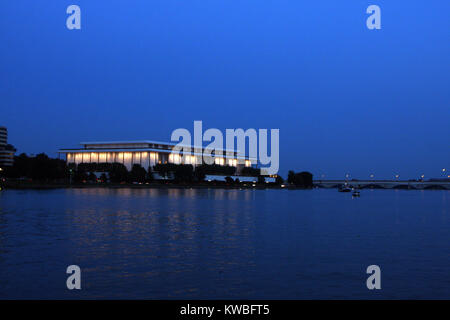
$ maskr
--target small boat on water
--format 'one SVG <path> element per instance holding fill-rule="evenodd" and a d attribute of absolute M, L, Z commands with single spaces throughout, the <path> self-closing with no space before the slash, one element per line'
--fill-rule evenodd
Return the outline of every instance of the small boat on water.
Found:
<path fill-rule="evenodd" d="M 338 187 L 338 191 L 341 192 L 351 192 L 351 188 L 347 185 L 341 185 Z"/>

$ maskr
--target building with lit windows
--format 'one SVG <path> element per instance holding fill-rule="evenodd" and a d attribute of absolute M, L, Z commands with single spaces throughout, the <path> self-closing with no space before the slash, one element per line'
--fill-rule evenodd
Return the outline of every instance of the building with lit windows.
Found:
<path fill-rule="evenodd" d="M 77 165 L 81 163 L 120 163 L 125 165 L 129 171 L 134 164 L 138 164 L 147 169 L 157 164 L 171 163 L 178 164 L 191 164 L 195 166 L 203 163 L 203 159 L 202 155 L 206 148 L 195 147 L 189 152 L 184 153 L 182 150 L 177 153 L 173 152 L 177 144 L 157 141 L 116 141 L 114 142 L 81 142 L 82 148 L 74 149 L 61 149 L 59 153 L 65 155 L 67 163 Z M 222 155 L 211 155 L 211 161 L 218 165 L 227 165 L 236 167 L 238 173 L 244 167 L 249 167 L 257 164 L 256 159 L 238 156 L 237 152 L 233 150 L 222 150 Z"/>
<path fill-rule="evenodd" d="M 8 166 L 12 166 L 14 161 L 15 148 L 7 143 L 8 132 L 6 127 L 1 126 L 0 129 L 0 168 L 6 167 Z"/>

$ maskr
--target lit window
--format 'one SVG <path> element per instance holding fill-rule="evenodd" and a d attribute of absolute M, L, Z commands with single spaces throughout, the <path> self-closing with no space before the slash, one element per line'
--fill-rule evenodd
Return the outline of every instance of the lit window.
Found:
<path fill-rule="evenodd" d="M 134 154 L 133 152 L 134 163 L 140 163 L 141 159 L 141 153 L 139 152 L 135 152 Z"/>
<path fill-rule="evenodd" d="M 220 165 L 224 165 L 225 163 L 225 162 L 224 158 L 215 158 L 215 164 Z"/>
<path fill-rule="evenodd" d="M 101 163 L 103 163 L 107 161 L 107 157 L 106 153 L 101 153 L 98 155 L 99 159 L 98 162 Z"/>
<path fill-rule="evenodd" d="M 132 153 L 131 153 L 128 152 L 124 153 L 124 158 L 127 160 L 132 158 Z"/>

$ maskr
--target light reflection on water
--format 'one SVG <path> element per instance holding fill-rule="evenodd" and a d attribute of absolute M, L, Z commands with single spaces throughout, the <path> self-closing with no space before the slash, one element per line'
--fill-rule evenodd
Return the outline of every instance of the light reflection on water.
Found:
<path fill-rule="evenodd" d="M 247 298 L 290 299 L 313 298 L 450 298 L 450 236 L 447 191 L 363 190 L 357 200 L 333 190 L 290 191 L 286 190 L 164 189 L 100 189 L 21 191 L 8 190 L 0 194 L 0 298 Z M 365 268 L 371 264 L 379 264 L 382 271 L 382 291 L 370 293 L 365 286 Z M 65 288 L 65 267 L 75 263 L 82 268 L 82 291 L 70 291 Z"/>

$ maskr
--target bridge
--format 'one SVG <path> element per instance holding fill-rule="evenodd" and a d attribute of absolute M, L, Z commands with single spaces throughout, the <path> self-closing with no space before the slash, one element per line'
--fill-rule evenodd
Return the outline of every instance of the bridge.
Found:
<path fill-rule="evenodd" d="M 411 189 L 424 190 L 428 189 L 441 190 L 450 190 L 450 180 L 431 180 L 425 181 L 395 180 L 314 180 L 313 182 L 314 186 L 322 188 L 336 188 L 342 185 L 346 184 L 351 187 L 363 189 Z"/>

